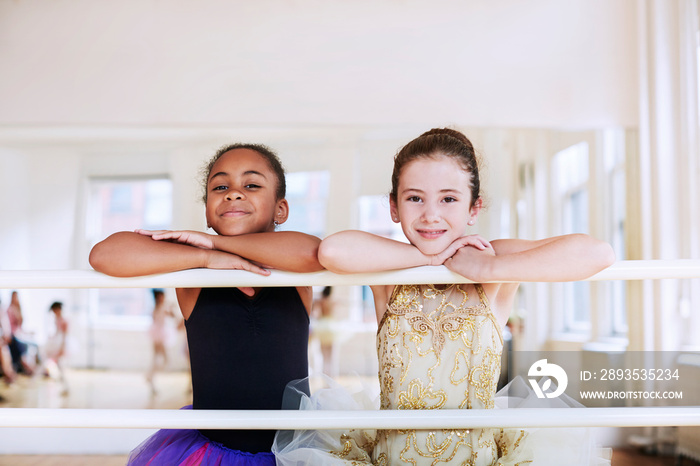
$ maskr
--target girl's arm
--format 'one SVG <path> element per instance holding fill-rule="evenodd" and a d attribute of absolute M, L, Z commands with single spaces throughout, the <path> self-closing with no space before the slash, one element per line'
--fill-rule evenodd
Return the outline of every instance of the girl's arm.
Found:
<path fill-rule="evenodd" d="M 187 245 L 161 241 L 153 241 L 150 237 L 131 232 L 120 232 L 112 235 L 93 247 L 90 253 L 89 260 L 91 266 L 96 270 L 111 276 L 124 277 L 129 277 L 171 272 L 188 269 L 199 268 L 234 269 L 246 270 L 264 275 L 270 275 L 268 271 L 236 255 L 214 250 L 207 250 Z"/>
<path fill-rule="evenodd" d="M 374 272 L 419 266 L 429 264 L 429 258 L 412 245 L 361 231 L 352 230 L 338 232 L 327 237 L 320 244 L 318 255 L 320 263 L 327 269 L 336 273 L 351 273 Z"/>
<path fill-rule="evenodd" d="M 351 273 L 376 272 L 429 265 L 440 265 L 460 248 L 469 245 L 481 250 L 489 247 L 488 242 L 482 238 L 476 235 L 459 238 L 442 253 L 434 255 L 426 255 L 413 245 L 357 230 L 347 230 L 330 235 L 321 242 L 318 253 L 319 262 L 328 270 L 338 273 Z"/>
<path fill-rule="evenodd" d="M 496 255 L 488 254 L 469 247 L 462 248 L 444 263 L 450 269 L 476 282 L 535 282 L 572 281 L 583 280 L 608 267 L 615 261 L 615 255 L 609 244 L 584 234 L 570 234 L 536 241 L 518 240 L 497 240 L 492 242 Z"/>
<path fill-rule="evenodd" d="M 318 271 L 323 269 L 318 260 L 318 248 L 321 240 L 314 236 L 292 231 L 268 232 L 231 236 L 211 235 L 206 233 L 193 231 L 157 231 L 137 230 L 139 234 L 149 236 L 156 241 L 174 241 L 178 243 L 185 244 L 206 250 L 218 250 L 237 255 L 268 268 L 280 269 L 285 271 L 302 273 Z"/>

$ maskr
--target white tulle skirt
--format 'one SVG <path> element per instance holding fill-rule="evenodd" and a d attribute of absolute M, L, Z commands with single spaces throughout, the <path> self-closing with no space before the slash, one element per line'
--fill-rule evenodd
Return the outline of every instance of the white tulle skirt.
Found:
<path fill-rule="evenodd" d="M 596 447 L 593 428 L 531 428 L 527 429 L 486 429 L 426 431 L 326 430 L 279 431 L 272 447 L 278 465 L 286 466 L 317 465 L 388 465 L 407 464 L 426 465 L 513 466 L 526 464 L 533 466 L 609 466 L 612 454 L 610 449 Z M 370 396 L 367 390 L 352 393 L 329 378 L 325 378 L 326 387 L 317 390 L 309 397 L 293 382 L 287 388 L 285 395 L 285 408 L 308 410 L 378 410 L 379 400 Z M 543 407 L 565 408 L 583 406 L 566 395 L 553 399 L 540 400 L 522 378 L 517 378 L 497 393 L 495 401 L 496 409 L 509 409 Z M 462 450 L 450 448 L 450 458 L 438 456 L 424 457 L 396 452 L 391 457 L 392 442 L 406 445 L 405 438 L 393 438 L 407 435 L 417 438 L 429 437 L 439 444 L 452 438 L 465 445 Z M 492 446 L 474 456 L 471 446 L 478 444 L 486 437 Z"/>

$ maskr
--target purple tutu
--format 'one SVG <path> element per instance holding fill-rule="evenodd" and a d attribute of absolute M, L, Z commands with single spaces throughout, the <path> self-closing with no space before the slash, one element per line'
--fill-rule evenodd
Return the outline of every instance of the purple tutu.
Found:
<path fill-rule="evenodd" d="M 269 452 L 250 453 L 231 449 L 206 437 L 195 429 L 161 429 L 143 442 L 130 453 L 127 466 L 158 466 L 163 465 L 176 466 L 275 466 L 275 457 L 273 453 Z M 190 406 L 181 409 L 192 409 Z"/>

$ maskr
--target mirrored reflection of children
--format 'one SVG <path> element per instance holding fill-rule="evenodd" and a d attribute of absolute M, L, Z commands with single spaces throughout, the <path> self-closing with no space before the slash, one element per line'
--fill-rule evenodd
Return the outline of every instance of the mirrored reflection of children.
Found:
<path fill-rule="evenodd" d="M 12 334 L 10 328 L 10 322 L 6 311 L 0 302 L 0 366 L 4 380 L 7 385 L 11 385 L 16 380 L 17 376 L 12 363 L 12 358 L 9 346 L 12 338 Z"/>
<path fill-rule="evenodd" d="M 152 395 L 157 393 L 154 382 L 156 372 L 161 371 L 166 367 L 168 361 L 166 348 L 171 338 L 172 330 L 168 325 L 168 319 L 176 317 L 172 304 L 167 302 L 164 290 L 160 289 L 152 289 L 155 302 L 152 314 L 152 323 L 149 332 L 153 347 L 153 357 L 151 366 L 146 376 Z"/>
<path fill-rule="evenodd" d="M 31 336 L 25 333 L 23 329 L 24 320 L 18 292 L 14 290 L 11 295 L 11 300 L 7 310 L 7 315 L 10 325 L 11 338 L 8 344 L 10 350 L 15 371 L 29 376 L 33 375 L 36 367 L 38 352 L 38 347 L 36 343 L 31 340 Z"/>
<path fill-rule="evenodd" d="M 47 340 L 45 348 L 45 353 L 44 372 L 45 376 L 58 379 L 62 385 L 62 395 L 66 396 L 69 390 L 65 375 L 64 366 L 64 361 L 68 351 L 68 323 L 63 314 L 63 303 L 58 301 L 51 304 L 49 311 L 53 313 L 54 317 L 54 330 L 51 336 Z"/>
<path fill-rule="evenodd" d="M 321 297 L 314 302 L 313 312 L 312 317 L 311 332 L 312 339 L 317 340 L 320 346 L 320 350 L 322 359 L 322 369 L 323 373 L 333 376 L 337 375 L 337 369 L 334 363 L 335 361 L 333 352 L 334 330 L 333 325 L 335 321 L 333 309 L 333 302 L 331 297 L 332 291 L 332 286 L 325 286 L 321 293 Z"/>

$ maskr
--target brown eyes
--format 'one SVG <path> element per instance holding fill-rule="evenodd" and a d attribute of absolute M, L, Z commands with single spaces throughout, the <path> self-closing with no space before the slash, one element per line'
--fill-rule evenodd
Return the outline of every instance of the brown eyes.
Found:
<path fill-rule="evenodd" d="M 219 185 L 214 187 L 210 190 L 213 192 L 216 191 L 220 191 L 227 190 L 229 187 L 226 185 Z M 253 183 L 249 183 L 244 186 L 245 189 L 258 189 L 262 187 L 262 186 Z"/>
<path fill-rule="evenodd" d="M 411 202 L 421 202 L 422 200 L 420 197 L 416 196 L 410 196 L 406 198 L 406 201 Z M 459 200 L 458 199 L 454 197 L 449 196 L 442 199 L 442 202 L 449 203 L 456 202 Z"/>

